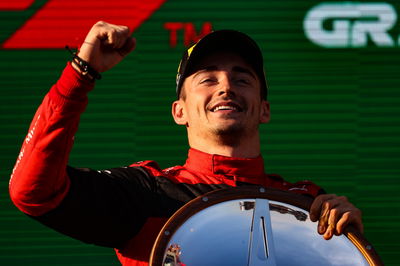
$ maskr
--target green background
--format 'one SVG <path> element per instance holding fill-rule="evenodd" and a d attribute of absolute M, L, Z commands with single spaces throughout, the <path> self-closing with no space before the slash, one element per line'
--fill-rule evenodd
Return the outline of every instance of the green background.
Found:
<path fill-rule="evenodd" d="M 366 237 L 376 248 L 386 265 L 396 265 L 399 252 L 400 199 L 399 195 L 400 153 L 400 105 L 399 75 L 400 45 L 390 48 L 378 47 L 371 41 L 367 47 L 354 49 L 327 49 L 315 45 L 305 38 L 302 24 L 306 13 L 321 1 L 248 0 L 244 1 L 195 1 L 169 0 L 134 32 L 138 42 L 136 51 L 113 69 L 106 73 L 90 94 L 90 104 L 82 117 L 80 127 L 70 159 L 70 164 L 77 167 L 89 167 L 97 169 L 128 165 L 136 161 L 148 159 L 155 160 L 164 168 L 184 162 L 188 147 L 184 128 L 175 125 L 170 114 L 170 104 L 175 98 L 175 74 L 184 47 L 182 30 L 178 32 L 178 46 L 169 47 L 169 33 L 163 26 L 165 22 L 193 22 L 199 31 L 204 22 L 210 21 L 215 29 L 231 28 L 246 32 L 258 42 L 264 52 L 272 115 L 271 123 L 261 126 L 262 150 L 267 172 L 280 174 L 290 181 L 309 179 L 323 187 L 329 192 L 347 196 L 363 213 Z M 34 113 L 49 88 L 57 79 L 70 55 L 64 50 L 4 50 L 0 51 L 0 177 L 0 265 L 118 265 L 113 250 L 84 244 L 59 234 L 28 218 L 14 207 L 8 197 L 8 179 Z M 0 11 L 0 42 L 3 42 L 47 1 L 37 1 L 26 11 Z M 390 33 L 397 41 L 400 31 L 399 21 Z M 395 1 L 384 1 L 393 5 L 400 16 L 400 4 Z"/>

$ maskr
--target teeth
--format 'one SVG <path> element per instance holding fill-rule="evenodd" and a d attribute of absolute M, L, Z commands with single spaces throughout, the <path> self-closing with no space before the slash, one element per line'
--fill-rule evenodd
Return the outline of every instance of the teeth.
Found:
<path fill-rule="evenodd" d="M 214 112 L 221 110 L 230 110 L 237 111 L 237 108 L 233 106 L 218 106 L 214 108 L 213 111 Z"/>

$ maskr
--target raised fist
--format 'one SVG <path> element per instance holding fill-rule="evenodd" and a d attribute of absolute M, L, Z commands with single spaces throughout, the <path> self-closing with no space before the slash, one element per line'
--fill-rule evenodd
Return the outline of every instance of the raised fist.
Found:
<path fill-rule="evenodd" d="M 103 72 L 113 67 L 118 63 L 135 48 L 136 40 L 130 36 L 130 31 L 127 26 L 123 26 L 111 24 L 102 21 L 98 21 L 90 30 L 79 50 L 78 56 L 89 63 L 90 66 L 95 70 L 99 72 Z"/>

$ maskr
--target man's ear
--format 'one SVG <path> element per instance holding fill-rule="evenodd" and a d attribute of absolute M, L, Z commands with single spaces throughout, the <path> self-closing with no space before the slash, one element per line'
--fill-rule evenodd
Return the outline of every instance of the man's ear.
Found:
<path fill-rule="evenodd" d="M 263 99 L 261 103 L 260 114 L 260 123 L 268 123 L 270 120 L 270 106 L 268 101 L 264 100 Z"/>
<path fill-rule="evenodd" d="M 176 124 L 181 125 L 186 125 L 187 123 L 186 115 L 185 112 L 184 108 L 184 104 L 182 100 L 177 100 L 172 103 L 172 115 Z"/>

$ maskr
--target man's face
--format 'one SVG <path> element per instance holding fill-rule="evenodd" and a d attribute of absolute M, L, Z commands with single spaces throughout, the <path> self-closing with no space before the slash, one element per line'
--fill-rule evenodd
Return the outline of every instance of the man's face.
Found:
<path fill-rule="evenodd" d="M 181 98 L 173 104 L 173 115 L 176 122 L 187 126 L 189 137 L 225 136 L 236 137 L 245 137 L 250 134 L 258 134 L 258 124 L 269 122 L 269 106 L 267 102 L 261 99 L 260 92 L 260 82 L 258 77 L 250 65 L 245 62 L 240 56 L 230 53 L 216 53 L 208 56 L 198 62 L 194 69 L 194 73 L 187 77 L 183 84 Z"/>

